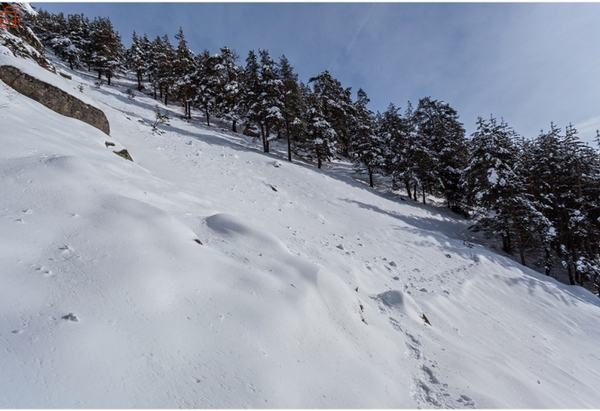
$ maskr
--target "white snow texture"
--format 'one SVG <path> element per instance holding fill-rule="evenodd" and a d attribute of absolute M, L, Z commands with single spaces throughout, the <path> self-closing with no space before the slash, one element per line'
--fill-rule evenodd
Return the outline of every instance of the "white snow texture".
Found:
<path fill-rule="evenodd" d="M 399 200 L 399 195 L 374 192 L 353 173 L 351 164 L 336 161 L 321 171 L 313 165 L 285 162 L 285 145 L 272 141 L 273 154 L 264 154 L 252 139 L 203 124 L 203 118 L 186 123 L 176 107 L 159 107 L 170 112 L 170 126 L 159 125 L 164 134 L 151 133 L 156 101 L 138 92 L 132 101 L 123 92 L 135 87 L 132 79 L 117 79 L 114 86 L 93 87 L 95 73 L 77 73 L 56 62 L 73 80 L 44 73 L 39 75 L 104 110 L 111 124 L 111 138 L 85 123 L 59 115 L 0 83 L 0 408 L 595 408 L 600 404 L 600 299 L 581 288 L 565 286 L 478 245 L 466 247 L 462 238 L 470 223 L 442 209 Z M 22 60 L 18 67 L 36 75 L 43 71 Z M 134 163 L 112 153 L 127 147 Z M 3 54 L 4 65 L 13 58 Z"/>

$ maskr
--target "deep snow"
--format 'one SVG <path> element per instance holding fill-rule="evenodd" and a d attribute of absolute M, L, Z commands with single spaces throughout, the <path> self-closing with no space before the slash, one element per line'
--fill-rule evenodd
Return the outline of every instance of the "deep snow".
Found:
<path fill-rule="evenodd" d="M 162 136 L 151 133 L 156 101 L 139 93 L 133 101 L 123 92 L 134 83 L 119 78 L 114 86 L 94 89 L 94 73 L 76 73 L 57 62 L 74 80 L 54 76 L 45 78 L 104 110 L 111 124 L 111 137 L 86 124 L 60 115 L 0 84 L 0 367 L 0 407 L 17 408 L 177 408 L 181 407 L 336 408 L 592 408 L 600 405 L 600 300 L 585 289 L 563 285 L 478 245 L 469 248 L 464 241 L 468 223 L 443 209 L 400 200 L 398 195 L 379 193 L 369 188 L 341 161 L 322 171 L 308 165 L 288 163 L 281 154 L 261 154 L 257 142 L 214 126 L 173 118 Z M 135 162 L 126 161 L 112 152 L 126 147 Z M 3 47 L 0 51 L 0 65 L 15 62 Z M 169 105 L 173 117 L 180 111 Z"/>

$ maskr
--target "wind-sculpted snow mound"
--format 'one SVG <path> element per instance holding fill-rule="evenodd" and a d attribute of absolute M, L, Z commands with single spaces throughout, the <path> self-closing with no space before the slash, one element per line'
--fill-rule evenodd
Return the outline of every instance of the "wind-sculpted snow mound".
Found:
<path fill-rule="evenodd" d="M 279 239 L 272 235 L 252 227 L 236 217 L 232 215 L 220 213 L 206 218 L 207 225 L 214 230 L 235 237 L 242 238 L 244 237 L 253 241 L 255 245 L 262 247 L 269 250 L 276 250 L 280 252 L 288 251 L 284 244 Z"/>
<path fill-rule="evenodd" d="M 255 227 L 232 215 L 220 213 L 206 218 L 207 226 L 220 235 L 228 238 L 230 244 L 227 248 L 228 253 L 240 261 L 252 266 L 257 266 L 264 271 L 271 273 L 282 280 L 288 281 L 292 284 L 299 281 L 306 281 L 316 286 L 319 267 L 302 258 L 293 255 L 283 242 L 273 235 Z"/>
<path fill-rule="evenodd" d="M 423 312 L 422 310 L 411 296 L 404 292 L 397 290 L 390 290 L 377 295 L 378 298 L 383 304 L 385 306 L 400 313 L 401 315 L 406 316 L 418 322 L 423 323 Z"/>

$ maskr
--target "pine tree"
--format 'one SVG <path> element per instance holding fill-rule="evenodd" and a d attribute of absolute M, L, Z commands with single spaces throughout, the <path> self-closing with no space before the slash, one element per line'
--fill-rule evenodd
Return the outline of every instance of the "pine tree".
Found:
<path fill-rule="evenodd" d="M 159 85 L 161 92 L 161 96 L 163 96 L 165 106 L 167 106 L 169 97 L 173 87 L 177 79 L 173 67 L 173 62 L 176 58 L 176 52 L 174 47 L 170 41 L 167 34 L 162 37 L 162 43 L 163 47 L 161 59 L 161 64 L 159 67 Z"/>
<path fill-rule="evenodd" d="M 254 50 L 250 50 L 246 59 L 246 64 L 242 73 L 242 85 L 240 107 L 243 119 L 246 124 L 246 130 L 251 126 L 258 125 L 260 119 L 256 107 L 260 94 L 260 78 L 258 58 Z"/>
<path fill-rule="evenodd" d="M 265 152 L 269 153 L 269 145 L 271 129 L 284 119 L 281 110 L 283 105 L 282 100 L 283 95 L 282 90 L 283 85 L 279 75 L 277 64 L 270 56 L 267 50 L 259 50 L 260 60 L 260 79 L 259 83 L 260 95 L 256 106 L 260 119 L 261 133 L 263 137 L 263 142 L 265 146 Z"/>
<path fill-rule="evenodd" d="M 374 187 L 373 176 L 384 163 L 383 144 L 379 138 L 375 131 L 375 122 L 374 113 L 366 107 L 370 100 L 362 89 L 358 89 L 357 100 L 354 104 L 354 114 L 353 121 L 350 125 L 350 133 L 352 137 L 350 149 L 354 162 L 358 168 L 366 170 L 369 180 L 370 187 Z"/>
<path fill-rule="evenodd" d="M 220 86 L 221 77 L 219 69 L 220 55 L 212 55 L 206 50 L 196 57 L 196 71 L 193 77 L 197 91 L 194 101 L 194 105 L 199 107 L 205 116 L 207 124 L 210 126 L 210 118 L 217 114 L 217 96 Z"/>
<path fill-rule="evenodd" d="M 474 218 L 476 222 L 472 228 L 476 231 L 482 230 L 489 236 L 501 236 L 503 243 L 503 250 L 508 253 L 512 252 L 514 242 L 519 253 L 521 264 L 526 265 L 526 251 L 545 249 L 553 238 L 555 230 L 551 222 L 542 214 L 543 206 L 532 193 L 532 187 L 528 177 L 528 168 L 530 164 L 527 146 L 520 150 L 515 143 L 519 136 L 504 122 L 499 123 L 492 117 L 488 122 L 479 117 L 477 131 L 472 135 L 469 166 L 465 169 L 469 194 L 477 209 Z"/>
<path fill-rule="evenodd" d="M 174 85 L 174 89 L 177 100 L 180 101 L 184 108 L 184 117 L 191 120 L 191 108 L 196 91 L 196 85 L 194 79 L 194 74 L 197 70 L 196 63 L 193 52 L 189 48 L 181 26 L 178 33 L 175 37 L 178 41 L 178 46 L 176 50 L 176 57 L 173 63 L 173 73 L 175 80 Z"/>
<path fill-rule="evenodd" d="M 172 64 L 176 57 L 176 52 L 167 35 L 162 37 L 158 36 L 151 44 L 150 51 L 150 56 L 148 70 L 151 83 L 153 87 L 155 99 L 160 98 L 167 105 L 170 91 L 172 86 L 176 81 L 173 70 Z M 159 93 L 157 96 L 157 90 Z"/>
<path fill-rule="evenodd" d="M 220 61 L 218 68 L 220 72 L 220 87 L 217 94 L 217 110 L 224 119 L 231 121 L 232 125 L 232 131 L 237 133 L 237 124 L 241 119 L 241 113 L 240 104 L 242 89 L 241 91 L 242 73 L 241 68 L 236 64 L 239 57 L 236 53 L 227 47 L 221 48 Z"/>
<path fill-rule="evenodd" d="M 307 87 L 304 90 L 306 106 L 303 123 L 305 124 L 304 131 L 304 138 L 300 140 L 298 145 L 301 153 L 309 159 L 317 161 L 317 166 L 320 169 L 324 163 L 330 161 L 334 156 L 336 152 L 336 143 L 335 139 L 336 135 L 331 125 L 325 118 L 323 103 L 323 99 L 318 94 L 313 92 Z"/>
<path fill-rule="evenodd" d="M 598 253 L 598 243 L 600 236 L 600 226 L 598 209 L 600 194 L 600 167 L 597 151 L 581 142 L 574 127 L 568 126 L 564 134 L 553 123 L 548 133 L 542 132 L 531 147 L 531 165 L 528 170 L 533 194 L 543 206 L 544 215 L 552 222 L 556 230 L 556 239 L 553 243 L 554 249 L 568 272 L 571 284 L 582 284 L 585 278 L 577 268 L 577 263 L 582 257 L 592 261 Z"/>
<path fill-rule="evenodd" d="M 128 68 L 132 70 L 136 73 L 136 77 L 138 85 L 137 88 L 139 92 L 143 90 L 142 80 L 143 82 L 143 76 L 147 68 L 146 58 L 146 54 L 142 40 L 138 36 L 134 30 L 132 37 L 132 43 L 131 47 L 127 51 L 127 64 Z"/>
<path fill-rule="evenodd" d="M 95 18 L 91 25 L 91 33 L 92 55 L 91 57 L 93 69 L 98 72 L 98 79 L 100 80 L 103 73 L 106 77 L 110 86 L 112 77 L 115 76 L 118 71 L 122 69 L 125 58 L 125 51 L 121 41 L 121 37 L 115 30 L 109 18 Z"/>
<path fill-rule="evenodd" d="M 420 161 L 427 169 L 428 173 L 423 176 L 423 185 L 428 187 L 430 192 L 437 191 L 443 194 L 446 200 L 448 207 L 456 211 L 460 211 L 466 199 L 464 190 L 461 183 L 462 173 L 467 164 L 468 150 L 464 127 L 458 120 L 458 113 L 446 103 L 426 97 L 420 100 L 414 114 L 417 131 L 423 144 L 422 157 Z"/>
<path fill-rule="evenodd" d="M 281 111 L 283 119 L 283 126 L 287 141 L 288 161 L 292 162 L 292 142 L 298 140 L 298 136 L 302 125 L 302 98 L 298 80 L 298 76 L 294 71 L 287 58 L 283 55 L 280 59 L 279 66 L 279 77 L 281 80 Z"/>
<path fill-rule="evenodd" d="M 246 61 L 246 66 L 244 72 L 244 82 L 245 88 L 242 101 L 247 121 L 252 124 L 256 124 L 259 128 L 263 144 L 263 151 L 269 153 L 269 143 L 271 130 L 279 121 L 284 120 L 281 111 L 282 104 L 281 99 L 282 95 L 281 91 L 282 83 L 278 75 L 278 70 L 276 64 L 270 56 L 267 50 L 259 50 L 260 62 L 255 52 L 251 50 Z"/>
<path fill-rule="evenodd" d="M 351 99 L 351 88 L 343 88 L 340 82 L 332 77 L 328 70 L 308 80 L 313 86 L 313 91 L 316 96 L 321 99 L 321 109 L 325 119 L 330 125 L 335 134 L 335 139 L 342 155 L 349 157 L 350 155 L 349 149 L 351 144 L 351 137 L 348 128 L 350 122 L 350 118 L 353 114 L 353 107 Z"/>

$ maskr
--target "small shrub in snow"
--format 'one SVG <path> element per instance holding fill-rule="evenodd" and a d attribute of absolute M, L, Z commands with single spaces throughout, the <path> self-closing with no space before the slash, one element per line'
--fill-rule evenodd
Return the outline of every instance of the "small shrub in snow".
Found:
<path fill-rule="evenodd" d="M 130 88 L 129 87 L 126 91 L 126 94 L 129 99 L 132 100 L 135 98 L 135 94 L 133 90 Z"/>
<path fill-rule="evenodd" d="M 167 122 L 171 119 L 170 118 L 166 112 L 163 114 L 158 106 L 156 106 L 155 109 L 155 121 L 152 126 L 152 132 L 160 135 L 165 133 L 157 128 L 159 124 L 164 124 L 168 126 L 171 125 Z"/>

